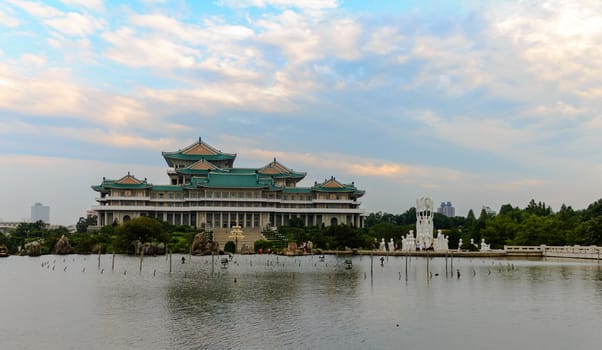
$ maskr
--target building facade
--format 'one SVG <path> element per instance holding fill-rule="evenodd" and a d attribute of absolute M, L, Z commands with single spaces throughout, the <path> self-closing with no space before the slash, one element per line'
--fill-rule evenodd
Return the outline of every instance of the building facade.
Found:
<path fill-rule="evenodd" d="M 98 213 L 98 222 L 100 226 L 123 222 L 138 216 L 154 217 L 175 225 L 186 225 L 211 231 L 228 230 L 233 226 L 240 226 L 247 231 L 251 230 L 260 231 L 267 228 L 287 225 L 290 219 L 301 220 L 307 226 L 314 226 L 343 224 L 359 227 L 363 226 L 364 212 L 361 208 L 359 199 L 365 192 L 356 188 L 354 184 L 343 184 L 332 177 L 310 187 L 298 187 L 297 183 L 306 177 L 306 173 L 294 171 L 288 168 L 275 159 L 263 167 L 255 168 L 234 168 L 235 154 L 224 153 L 204 142 L 199 137 L 198 141 L 179 151 L 162 153 L 168 167 L 169 185 L 154 185 L 129 173 L 121 178 L 114 180 L 103 178 L 102 184 L 91 187 L 100 194 L 93 209 Z"/>
<path fill-rule="evenodd" d="M 441 202 L 440 206 L 437 210 L 437 212 L 444 215 L 448 217 L 455 217 L 455 207 L 453 207 L 452 203 L 448 201 L 449 202 Z"/>
<path fill-rule="evenodd" d="M 49 219 L 50 217 L 50 208 L 49 206 L 45 206 L 40 203 L 35 203 L 31 208 L 31 214 L 30 218 L 32 223 L 33 222 L 42 221 L 47 224 L 51 221 Z"/>

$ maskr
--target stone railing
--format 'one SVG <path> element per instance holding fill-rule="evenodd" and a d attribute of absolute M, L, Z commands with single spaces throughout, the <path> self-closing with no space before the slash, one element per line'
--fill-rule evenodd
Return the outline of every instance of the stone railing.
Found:
<path fill-rule="evenodd" d="M 542 245 L 538 246 L 504 246 L 504 251 L 509 255 L 538 255 L 544 257 L 573 258 L 582 259 L 593 259 L 600 260 L 602 257 L 602 247 L 592 246 L 551 246 Z"/>
<path fill-rule="evenodd" d="M 602 253 L 602 247 L 592 246 L 565 246 L 561 247 L 557 246 L 548 246 L 542 245 L 543 256 L 546 257 L 577 258 L 580 259 L 593 259 L 600 260 Z"/>

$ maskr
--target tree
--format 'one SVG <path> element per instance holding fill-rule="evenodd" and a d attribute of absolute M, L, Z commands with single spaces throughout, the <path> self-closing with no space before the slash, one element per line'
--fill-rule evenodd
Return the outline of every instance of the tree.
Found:
<path fill-rule="evenodd" d="M 133 252 L 133 242 L 138 240 L 141 242 L 162 242 L 167 243 L 169 240 L 169 235 L 164 228 L 163 224 L 159 221 L 153 218 L 143 216 L 134 218 L 116 227 L 115 232 L 117 236 L 114 244 L 114 248 L 121 251 Z"/>
<path fill-rule="evenodd" d="M 97 224 L 97 216 L 95 215 L 89 215 L 86 217 L 80 217 L 76 225 L 77 232 L 82 233 L 88 232 L 87 231 L 88 227 L 91 226 L 96 226 Z"/>

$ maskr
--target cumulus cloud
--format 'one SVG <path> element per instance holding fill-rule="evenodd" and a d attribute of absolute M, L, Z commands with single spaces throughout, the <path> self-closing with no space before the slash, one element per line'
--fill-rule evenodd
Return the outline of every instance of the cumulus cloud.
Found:
<path fill-rule="evenodd" d="M 88 14 L 73 12 L 64 12 L 50 6 L 39 3 L 25 1 L 9 0 L 9 3 L 20 8 L 39 20 L 58 33 L 70 36 L 84 36 L 92 34 L 104 28 L 105 24 L 104 20 L 95 17 Z M 85 1 L 75 1 L 79 3 L 88 3 Z"/>

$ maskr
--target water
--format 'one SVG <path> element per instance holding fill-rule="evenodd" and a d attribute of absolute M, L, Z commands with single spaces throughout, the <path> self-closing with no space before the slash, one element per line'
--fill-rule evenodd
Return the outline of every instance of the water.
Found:
<path fill-rule="evenodd" d="M 434 258 L 429 261 L 429 274 L 424 257 L 408 259 L 407 282 L 404 257 L 388 257 L 381 268 L 379 257 L 374 257 L 372 278 L 370 256 L 354 257 L 352 270 L 344 269 L 344 257 L 327 256 L 323 263 L 316 257 L 236 256 L 226 269 L 221 268 L 218 257 L 212 276 L 211 257 L 193 257 L 181 265 L 180 256 L 174 255 L 171 275 L 166 257 L 145 257 L 141 273 L 137 257 L 115 256 L 115 271 L 111 270 L 111 255 L 102 255 L 100 270 L 97 256 L 71 256 L 11 257 L 0 260 L 0 342 L 2 349 L 384 349 L 496 349 L 523 348 L 554 349 L 594 349 L 602 344 L 602 268 L 596 261 L 540 260 L 454 259 L 454 270 L 459 269 L 461 276 L 445 274 L 445 258 Z"/>

